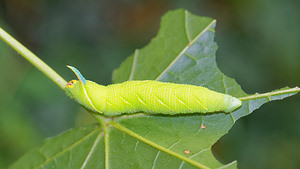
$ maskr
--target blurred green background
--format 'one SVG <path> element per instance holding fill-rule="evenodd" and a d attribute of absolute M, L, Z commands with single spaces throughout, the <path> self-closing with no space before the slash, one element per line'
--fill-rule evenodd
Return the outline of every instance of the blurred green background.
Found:
<path fill-rule="evenodd" d="M 265 92 L 287 86 L 293 87 L 300 84 L 300 0 L 294 0 L 185 0 L 89 0 L 0 0 L 0 26 L 6 30 L 35 53 L 68 81 L 74 78 L 73 73 L 65 65 L 73 65 L 80 69 L 87 78 L 102 84 L 110 84 L 112 71 L 119 66 L 121 62 L 137 48 L 145 46 L 156 34 L 159 27 L 160 17 L 170 9 L 184 8 L 198 15 L 212 17 L 217 19 L 216 40 L 219 46 L 217 57 L 219 67 L 226 74 L 236 79 L 247 93 Z M 65 96 L 61 89 L 4 43 L 0 40 L 0 168 L 5 168 L 33 147 L 42 144 L 42 139 L 55 136 L 68 129 L 76 126 L 93 122 L 92 118 L 74 102 Z M 268 103 L 252 114 L 238 121 L 229 133 L 225 136 L 213 147 L 215 154 L 220 161 L 227 162 L 238 160 L 239 168 L 251 169 L 256 168 L 300 168 L 300 162 L 300 94 L 284 100 Z"/>

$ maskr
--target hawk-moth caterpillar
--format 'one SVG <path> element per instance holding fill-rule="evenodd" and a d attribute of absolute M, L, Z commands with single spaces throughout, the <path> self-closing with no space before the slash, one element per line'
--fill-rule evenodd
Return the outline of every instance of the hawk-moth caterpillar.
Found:
<path fill-rule="evenodd" d="M 71 66 L 67 66 L 76 74 L 79 80 L 72 80 L 67 84 L 66 89 L 67 95 L 78 102 L 84 107 L 92 111 L 108 116 L 114 116 L 122 114 L 127 114 L 141 112 L 152 114 L 164 114 L 171 115 L 191 113 L 202 113 L 223 112 L 227 113 L 232 111 L 241 106 L 241 101 L 233 96 L 213 91 L 207 88 L 199 86 L 184 84 L 178 84 L 151 80 L 135 81 L 127 81 L 122 83 L 105 86 L 85 79 L 77 69 Z"/>

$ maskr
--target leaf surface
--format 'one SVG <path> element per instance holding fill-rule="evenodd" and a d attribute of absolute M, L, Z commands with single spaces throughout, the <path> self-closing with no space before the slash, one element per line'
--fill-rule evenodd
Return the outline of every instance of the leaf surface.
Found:
<path fill-rule="evenodd" d="M 214 143 L 229 131 L 235 121 L 244 116 L 249 114 L 266 102 L 285 98 L 298 92 L 299 88 L 287 89 L 287 88 L 265 94 L 252 95 L 248 96 L 234 80 L 226 76 L 218 69 L 215 58 L 217 46 L 214 40 L 216 21 L 210 18 L 196 16 L 184 10 L 176 10 L 168 13 L 162 18 L 161 27 L 157 36 L 145 47 L 139 50 L 125 60 L 119 68 L 113 72 L 113 81 L 117 83 L 129 80 L 155 80 L 167 82 L 181 83 L 205 86 L 213 90 L 239 97 L 243 100 L 242 107 L 231 113 L 196 114 L 171 116 L 163 115 L 149 115 L 145 114 L 125 115 L 113 118 L 108 118 L 101 116 L 96 116 L 102 126 L 82 127 L 69 131 L 62 135 L 47 141 L 39 148 L 28 153 L 10 168 L 107 168 L 111 169 L 128 168 L 162 169 L 169 168 L 191 169 L 196 168 L 238 168 L 235 161 L 224 165 L 217 161 L 212 153 L 211 148 Z"/>

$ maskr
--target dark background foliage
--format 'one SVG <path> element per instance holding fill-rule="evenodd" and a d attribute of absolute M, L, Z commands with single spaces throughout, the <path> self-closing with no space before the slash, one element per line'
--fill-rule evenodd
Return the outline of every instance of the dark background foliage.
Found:
<path fill-rule="evenodd" d="M 78 67 L 86 77 L 101 84 L 110 84 L 112 71 L 119 66 L 122 61 L 133 52 L 135 48 L 140 48 L 147 44 L 156 34 L 159 26 L 160 18 L 164 13 L 171 9 L 184 8 L 197 15 L 213 17 L 217 19 L 216 38 L 219 48 L 217 55 L 218 64 L 222 71 L 236 79 L 247 93 L 265 92 L 286 86 L 293 87 L 300 84 L 300 30 L 300 1 L 296 0 L 209 0 L 191 0 L 187 1 L 175 0 L 133 0 L 129 1 L 115 0 L 63 0 L 59 1 L 41 0 L 0 0 L 0 25 L 29 48 L 67 80 L 74 78 L 73 73 L 66 68 L 66 64 Z M 61 90 L 51 81 L 0 40 L 0 168 L 5 168 L 33 147 L 41 144 L 44 138 L 54 136 L 72 127 L 93 122 L 92 118 L 74 102 L 67 98 Z M 237 159 L 241 168 L 296 168 L 300 166 L 299 158 L 300 142 L 300 115 L 299 108 L 300 95 L 283 100 L 269 103 L 250 115 L 238 121 L 231 131 L 214 146 L 215 154 L 220 161 L 227 162 Z"/>

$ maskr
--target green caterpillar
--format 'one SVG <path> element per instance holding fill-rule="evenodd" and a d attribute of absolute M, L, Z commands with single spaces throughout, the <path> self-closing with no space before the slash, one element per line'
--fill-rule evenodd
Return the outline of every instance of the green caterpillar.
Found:
<path fill-rule="evenodd" d="M 160 82 L 151 80 L 139 81 L 129 81 L 122 83 L 105 86 L 96 83 L 85 79 L 75 67 L 68 66 L 76 75 L 79 80 L 73 80 L 68 83 L 66 87 L 66 91 L 67 95 L 78 102 L 86 108 L 95 112 L 108 116 L 114 116 L 122 114 L 127 114 L 141 112 L 152 114 L 166 114 L 170 115 L 190 113 L 208 113 L 222 111 L 227 113 L 232 111 L 241 106 L 241 101 L 235 97 L 210 90 L 204 87 L 191 85 Z"/>

